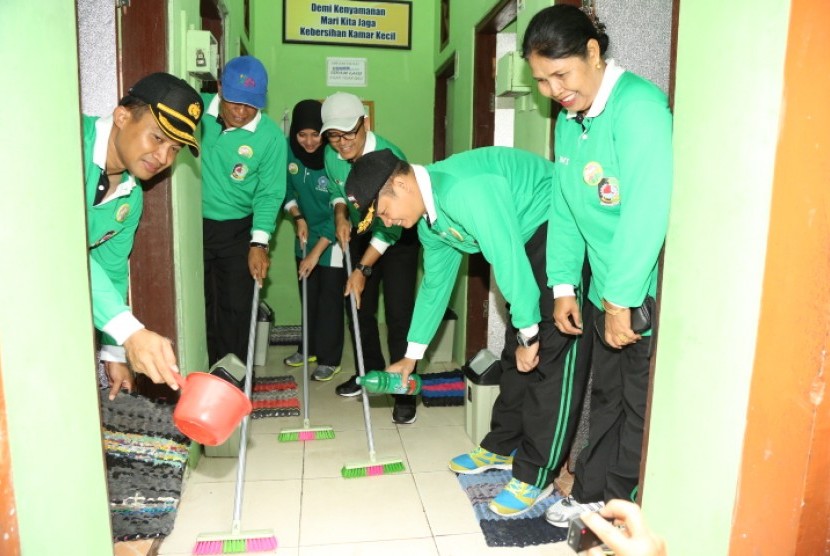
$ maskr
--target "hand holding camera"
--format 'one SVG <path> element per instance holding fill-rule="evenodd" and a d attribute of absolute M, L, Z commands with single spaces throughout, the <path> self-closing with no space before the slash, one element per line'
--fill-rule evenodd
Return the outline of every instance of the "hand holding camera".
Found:
<path fill-rule="evenodd" d="M 587 556 L 601 556 L 605 553 L 599 545 L 603 543 L 618 556 L 667 556 L 666 542 L 650 530 L 646 525 L 638 505 L 626 501 L 617 499 L 609 501 L 599 512 L 585 513 L 572 521 L 569 528 L 568 537 L 568 545 L 579 553 L 587 550 Z"/>

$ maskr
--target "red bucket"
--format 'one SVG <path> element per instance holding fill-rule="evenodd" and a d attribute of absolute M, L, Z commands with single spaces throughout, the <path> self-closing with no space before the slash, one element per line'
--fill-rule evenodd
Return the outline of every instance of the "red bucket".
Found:
<path fill-rule="evenodd" d="M 176 373 L 177 381 L 181 389 L 181 395 L 173 414 L 173 421 L 181 432 L 198 443 L 209 446 L 218 446 L 228 439 L 245 416 L 252 412 L 252 404 L 243 392 L 225 380 L 204 372 L 196 372 L 188 375 L 185 379 Z"/>

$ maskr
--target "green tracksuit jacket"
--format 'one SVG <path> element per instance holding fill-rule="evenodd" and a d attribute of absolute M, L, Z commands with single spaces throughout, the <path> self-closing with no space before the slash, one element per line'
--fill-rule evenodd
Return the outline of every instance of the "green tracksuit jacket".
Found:
<path fill-rule="evenodd" d="M 321 255 L 318 265 L 342 267 L 342 257 L 332 265 L 332 248 L 336 243 L 333 211 L 330 204 L 329 181 L 325 169 L 315 170 L 307 168 L 288 148 L 286 209 L 296 203 L 308 226 L 308 249 L 311 250 L 318 242 L 321 237 L 327 238 L 331 243 Z M 296 258 L 302 258 L 302 251 L 299 238 L 295 238 L 295 254 Z"/>
<path fill-rule="evenodd" d="M 221 124 L 217 120 L 219 105 L 218 95 L 202 95 L 207 109 L 201 123 L 201 149 L 203 208 L 203 216 L 208 219 L 222 221 L 240 219 L 253 214 L 252 231 L 260 231 L 270 237 L 275 228 L 277 214 L 285 196 L 286 186 L 286 165 L 287 141 L 278 126 L 266 115 L 261 112 L 252 122 L 242 128 L 234 128 L 223 132 Z"/>
<path fill-rule="evenodd" d="M 510 304 L 511 322 L 518 329 L 526 328 L 539 322 L 539 292 L 524 245 L 549 217 L 553 164 L 544 158 L 522 150 L 502 147 L 488 147 L 457 154 L 445 160 L 426 166 L 431 186 L 435 212 L 420 221 L 418 231 L 424 254 L 424 275 L 417 295 L 414 313 L 408 336 L 408 342 L 424 345 L 429 344 L 445 312 L 464 253 L 481 253 L 492 266 L 499 289 Z M 426 197 L 424 185 L 419 181 L 420 193 Z"/>
<path fill-rule="evenodd" d="M 592 272 L 589 299 L 601 309 L 601 298 L 620 306 L 636 307 L 642 304 L 646 295 L 656 295 L 658 257 L 666 234 L 672 183 L 672 119 L 665 94 L 652 83 L 629 72 L 622 72 L 602 107 L 595 102 L 588 114 L 599 113 L 584 120 L 585 129 L 564 111 L 559 114 L 555 130 L 555 151 L 556 173 L 547 258 L 549 285 L 579 284 L 586 249 Z"/>
<path fill-rule="evenodd" d="M 108 323 L 115 317 L 131 310 L 126 303 L 128 284 L 128 262 L 143 207 L 143 192 L 140 185 L 131 174 L 124 172 L 120 186 L 114 195 L 99 205 L 93 205 L 101 173 L 106 163 L 107 143 L 111 126 L 111 117 L 102 118 L 83 116 L 83 131 L 85 187 L 93 312 L 93 321 L 96 328 L 103 331 Z M 104 333 L 101 343 L 115 345 L 127 339 L 122 337 L 115 339 Z"/>
<path fill-rule="evenodd" d="M 333 207 L 336 202 L 343 202 L 348 207 L 352 225 L 356 226 L 360 221 L 357 212 L 348 200 L 345 190 L 345 183 L 351 169 L 351 163 L 341 158 L 337 152 L 331 145 L 326 145 L 324 154 L 325 168 L 330 179 L 329 183 L 330 201 Z M 399 226 L 386 227 L 380 219 L 375 219 L 372 224 L 372 234 L 373 238 L 391 246 L 397 242 L 401 234 L 401 230 Z M 406 160 L 405 155 L 397 146 L 373 132 L 368 132 L 363 154 L 389 148 L 399 159 Z"/>

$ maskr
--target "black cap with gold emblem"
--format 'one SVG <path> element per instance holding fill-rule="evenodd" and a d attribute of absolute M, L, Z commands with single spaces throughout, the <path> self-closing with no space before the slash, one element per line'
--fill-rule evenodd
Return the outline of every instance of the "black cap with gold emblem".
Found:
<path fill-rule="evenodd" d="M 365 154 L 353 164 L 345 184 L 345 189 L 349 199 L 357 211 L 360 221 L 357 227 L 357 234 L 362 234 L 370 229 L 375 211 L 376 200 L 381 189 L 401 162 L 401 161 L 389 148 Z"/>
<path fill-rule="evenodd" d="M 202 99 L 195 89 L 184 80 L 164 72 L 157 72 L 144 77 L 129 89 L 128 95 L 136 98 L 147 104 L 160 128 L 169 138 L 189 146 L 194 156 L 199 156 L 199 146 L 196 136 L 195 131 L 204 110 Z"/>

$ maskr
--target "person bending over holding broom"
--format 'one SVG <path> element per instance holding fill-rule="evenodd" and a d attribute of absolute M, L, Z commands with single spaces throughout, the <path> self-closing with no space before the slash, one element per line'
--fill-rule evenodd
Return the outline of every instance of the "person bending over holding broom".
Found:
<path fill-rule="evenodd" d="M 561 333 L 552 325 L 553 297 L 546 278 L 546 237 L 552 190 L 553 164 L 542 157 L 517 149 L 490 147 L 464 152 L 425 167 L 405 163 L 388 150 L 369 153 L 355 163 L 346 183 L 346 190 L 364 220 L 361 230 L 376 216 L 387 226 L 416 227 L 424 250 L 424 274 L 416 300 L 405 357 L 389 366 L 386 371 L 401 373 L 404 383 L 424 353 L 444 314 L 464 253 L 481 253 L 492 266 L 499 287 L 509 305 L 511 321 L 506 328 L 505 347 L 501 357 L 502 373 L 499 396 L 493 410 L 492 430 L 475 450 L 452 459 L 448 467 L 457 473 L 475 474 L 491 468 L 512 468 L 512 479 L 488 506 L 495 513 L 506 516 L 521 515 L 552 491 L 552 482 L 565 459 L 575 430 L 588 369 L 576 364 L 576 337 Z"/>

